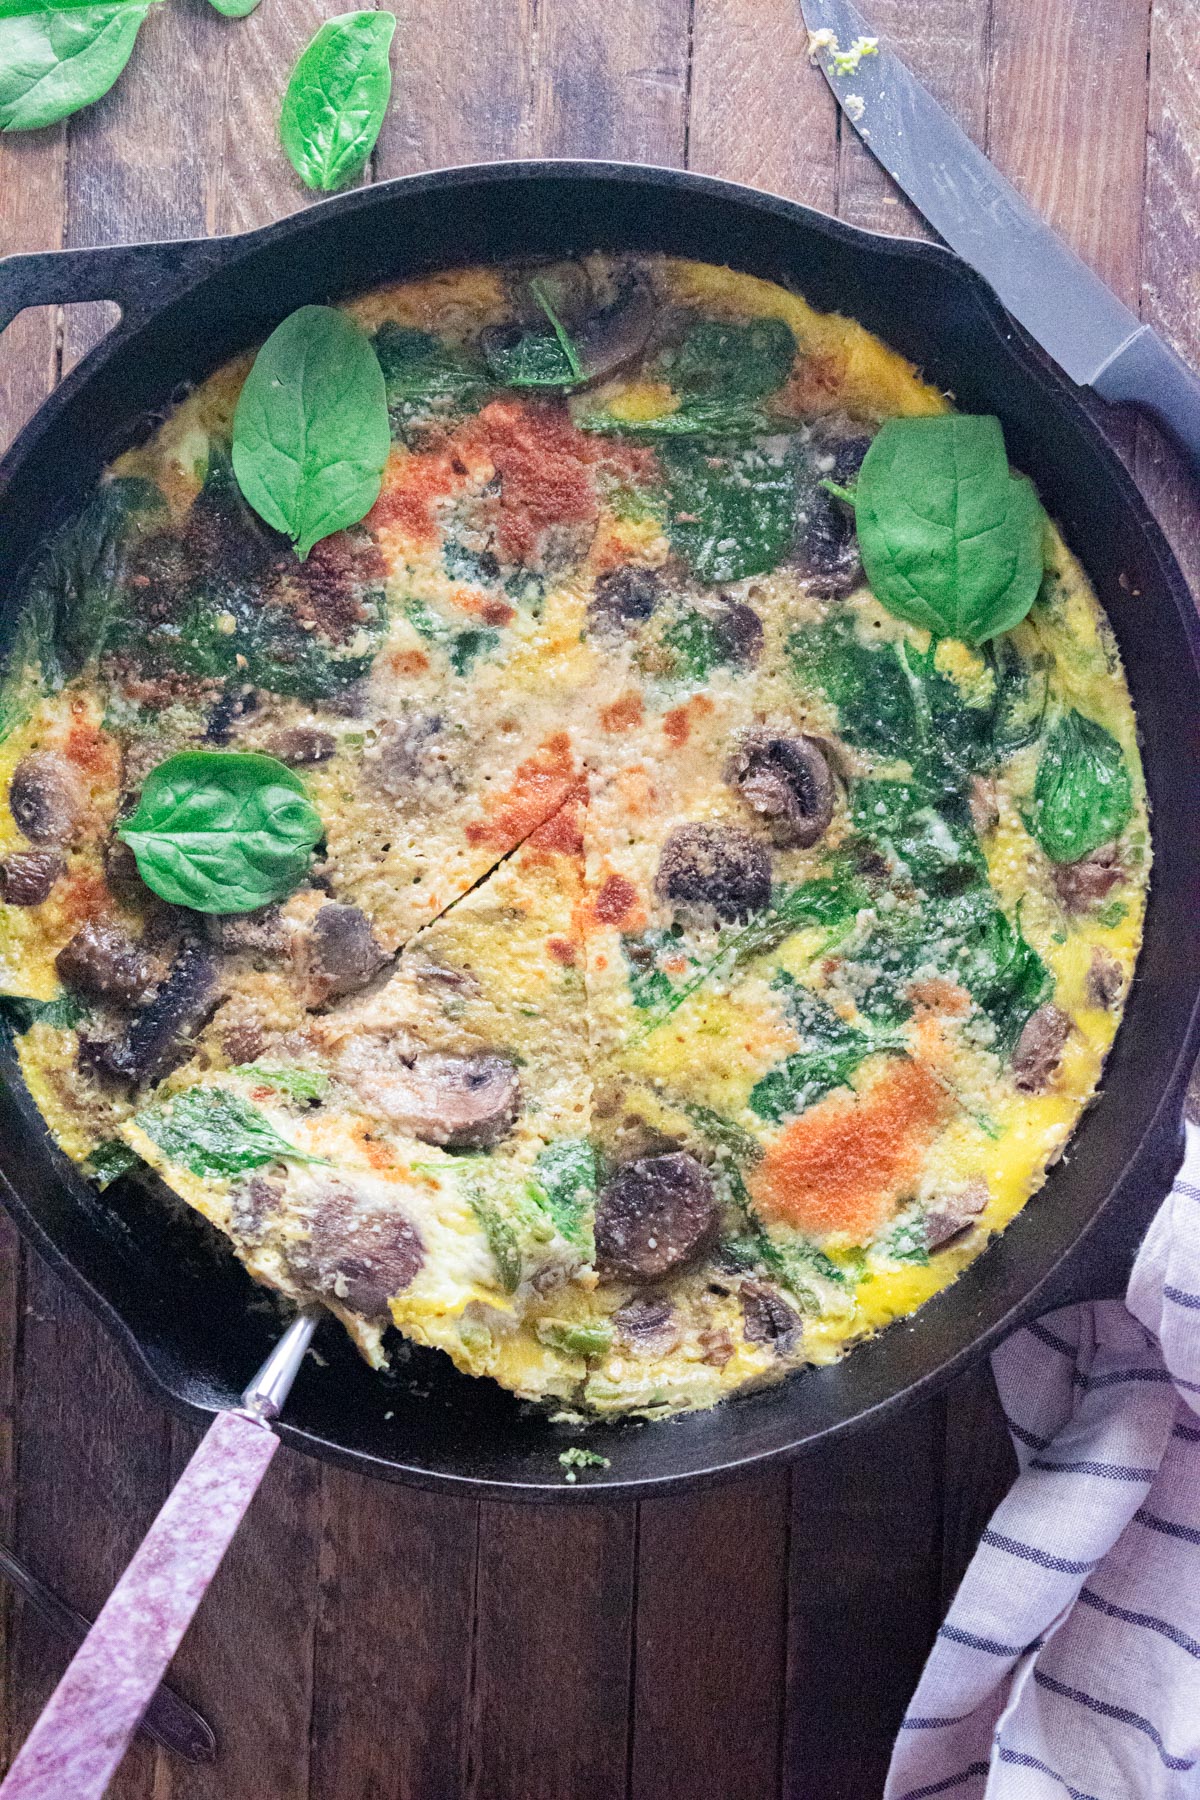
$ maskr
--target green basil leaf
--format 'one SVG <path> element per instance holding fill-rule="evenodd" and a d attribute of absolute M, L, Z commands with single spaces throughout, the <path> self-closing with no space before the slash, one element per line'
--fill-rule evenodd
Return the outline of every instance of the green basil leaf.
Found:
<path fill-rule="evenodd" d="M 284 95 L 279 132 L 285 152 L 307 187 L 328 192 L 345 184 L 363 169 L 375 145 L 390 98 L 392 78 L 388 52 L 397 21 L 391 12 L 373 10 L 350 13 L 330 19 L 320 27 L 296 63 Z"/>
<path fill-rule="evenodd" d="M 214 9 L 224 16 L 234 18 L 243 18 L 252 13 L 260 3 L 260 0 L 209 0 Z"/>
<path fill-rule="evenodd" d="M 1035 778 L 1033 805 L 1026 823 L 1048 858 L 1057 863 L 1075 862 L 1118 835 L 1130 818 L 1134 807 L 1129 769 L 1117 740 L 1096 722 L 1072 710 L 1055 725 L 1045 744 Z"/>
<path fill-rule="evenodd" d="M 874 439 L 862 465 L 855 496 L 858 537 L 865 571 L 875 596 L 891 613 L 936 635 L 958 638 L 974 647 L 1019 623 L 1029 611 L 1042 580 L 1044 515 L 1032 484 L 1009 470 L 1000 422 L 991 416 L 952 415 L 888 420 Z"/>
<path fill-rule="evenodd" d="M 153 891 L 169 902 L 206 913 L 229 914 L 249 911 L 288 894 L 303 878 L 324 828 L 301 779 L 276 758 L 253 752 L 192 751 L 179 753 L 153 769 L 144 786 L 137 811 L 117 835 L 133 849 L 141 877 Z"/>
<path fill-rule="evenodd" d="M 15 131 L 45 127 L 96 101 L 108 91 L 126 66 L 140 27 L 150 8 L 150 0 L 0 0 L 0 130 Z"/>
<path fill-rule="evenodd" d="M 240 394 L 235 412 L 232 457 L 237 482 L 246 500 L 267 524 L 290 536 L 302 561 L 317 541 L 360 521 L 376 501 L 391 442 L 384 378 L 367 336 L 344 314 L 329 307 L 304 306 L 284 320 L 261 348 Z"/>
<path fill-rule="evenodd" d="M 135 1114 L 134 1121 L 171 1161 L 180 1163 L 200 1179 L 229 1178 L 279 1160 L 323 1165 L 327 1160 L 304 1153 L 278 1134 L 264 1112 L 224 1088 L 196 1086 Z"/>
<path fill-rule="evenodd" d="M 702 583 L 726 583 L 776 568 L 791 546 L 795 520 L 795 480 L 791 454 L 770 441 L 754 442 L 732 447 L 707 441 L 671 440 L 662 444 L 658 453 L 667 476 L 669 505 L 667 527 L 672 544 Z"/>

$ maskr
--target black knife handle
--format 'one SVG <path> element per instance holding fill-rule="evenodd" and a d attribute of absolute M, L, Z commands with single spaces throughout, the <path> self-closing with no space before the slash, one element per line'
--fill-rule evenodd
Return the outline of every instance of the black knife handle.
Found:
<path fill-rule="evenodd" d="M 1200 379 L 1156 331 L 1144 325 L 1124 346 L 1093 381 L 1091 386 L 1108 402 L 1133 404 L 1153 414 L 1186 454 L 1194 470 L 1200 475 Z"/>

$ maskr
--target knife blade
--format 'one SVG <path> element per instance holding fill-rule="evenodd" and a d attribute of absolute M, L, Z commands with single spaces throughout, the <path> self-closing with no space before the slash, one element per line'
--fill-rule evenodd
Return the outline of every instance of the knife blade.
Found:
<path fill-rule="evenodd" d="M 862 140 L 938 234 L 991 285 L 1007 309 L 1077 384 L 1090 386 L 1106 400 L 1132 402 L 1157 414 L 1200 470 L 1200 381 L 1158 334 L 1139 320 L 1028 204 L 897 57 L 882 44 L 850 0 L 800 0 L 812 51 L 841 109 Z"/>

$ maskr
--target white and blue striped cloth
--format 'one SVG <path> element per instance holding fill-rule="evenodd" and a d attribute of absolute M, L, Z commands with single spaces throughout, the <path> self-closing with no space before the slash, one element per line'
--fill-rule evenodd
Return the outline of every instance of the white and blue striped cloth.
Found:
<path fill-rule="evenodd" d="M 990 1522 L 938 1637 L 897 1740 L 884 1800 L 1187 1800 L 1200 1798 L 1200 1128 L 1190 1126 L 1185 1164 L 1138 1253 L 1126 1300 L 1069 1306 L 1019 1331 L 994 1354 L 993 1368 L 1020 1462 L 1021 1474 Z"/>

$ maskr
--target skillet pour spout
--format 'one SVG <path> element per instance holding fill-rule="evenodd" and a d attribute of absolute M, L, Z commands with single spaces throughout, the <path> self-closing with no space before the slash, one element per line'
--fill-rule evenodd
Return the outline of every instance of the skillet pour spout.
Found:
<path fill-rule="evenodd" d="M 390 1376 L 375 1376 L 336 1333 L 321 1330 L 322 1361 L 309 1360 L 294 1390 L 281 1436 L 305 1452 L 424 1487 L 571 1503 L 671 1489 L 799 1453 L 933 1392 L 1030 1314 L 1071 1297 L 1121 1292 L 1132 1248 L 1178 1167 L 1182 1092 L 1200 1041 L 1200 918 L 1194 891 L 1200 836 L 1200 625 L 1184 580 L 1148 508 L 1067 380 L 1027 341 L 980 280 L 942 247 L 864 233 L 781 198 L 682 172 L 618 164 L 527 161 L 445 170 L 353 191 L 241 238 L 11 257 L 0 262 L 0 328 L 26 305 L 116 298 L 122 321 L 64 380 L 0 464 L 0 590 L 11 614 L 22 568 L 45 533 L 77 506 L 111 457 L 146 435 L 177 392 L 264 338 L 288 312 L 440 268 L 511 258 L 572 258 L 590 250 L 666 253 L 730 266 L 798 290 L 817 308 L 850 314 L 909 358 L 965 410 L 998 414 L 1014 464 L 1029 473 L 1089 574 L 1114 628 L 1141 728 L 1156 853 L 1142 956 L 1101 1093 L 1039 1195 L 954 1285 L 835 1365 L 670 1423 L 588 1425 L 583 1441 L 609 1462 L 566 1485 L 557 1457 L 581 1432 L 453 1370 L 436 1352 L 409 1351 Z M 193 1420 L 235 1403 L 245 1369 L 265 1356 L 274 1329 L 248 1276 L 204 1234 L 129 1186 L 97 1196 L 50 1142 L 5 1043 L 0 1101 L 0 1174 L 5 1204 L 31 1242 L 95 1308 L 161 1398 Z"/>

